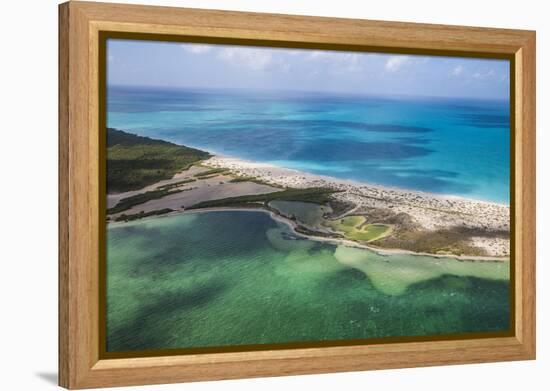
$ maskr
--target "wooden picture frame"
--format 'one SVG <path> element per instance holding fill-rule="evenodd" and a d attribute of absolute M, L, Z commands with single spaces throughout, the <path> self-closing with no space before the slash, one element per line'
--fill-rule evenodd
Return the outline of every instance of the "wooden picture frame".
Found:
<path fill-rule="evenodd" d="M 70 389 L 302 374 L 533 359 L 535 355 L 535 32 L 531 31 L 282 15 L 70 1 L 59 6 L 59 385 Z M 99 37 L 105 32 L 120 34 L 153 34 L 167 39 L 196 42 L 225 42 L 269 46 L 424 54 L 443 54 L 453 56 L 507 58 L 511 64 L 513 148 L 512 157 L 512 226 L 513 331 L 510 335 L 485 338 L 380 342 L 362 345 L 319 347 L 127 358 L 102 358 L 100 352 L 101 328 L 100 291 L 104 284 L 100 281 L 99 260 L 103 252 L 101 219 L 104 202 L 101 196 L 101 172 L 105 171 L 100 130 L 103 107 L 100 98 L 100 62 L 105 60 Z"/>

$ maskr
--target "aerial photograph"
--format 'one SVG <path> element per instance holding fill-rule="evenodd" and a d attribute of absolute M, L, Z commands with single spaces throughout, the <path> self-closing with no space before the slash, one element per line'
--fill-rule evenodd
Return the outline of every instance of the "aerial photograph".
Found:
<path fill-rule="evenodd" d="M 106 62 L 106 213 L 105 308 L 107 352 L 132 352 L 174 349 L 271 347 L 314 344 L 365 343 L 376 340 L 481 336 L 510 330 L 510 289 L 510 61 L 499 59 L 113 39 L 108 39 Z"/>

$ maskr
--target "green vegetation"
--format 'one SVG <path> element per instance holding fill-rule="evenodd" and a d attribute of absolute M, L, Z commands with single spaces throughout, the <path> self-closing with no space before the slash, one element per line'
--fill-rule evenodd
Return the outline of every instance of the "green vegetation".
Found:
<path fill-rule="evenodd" d="M 257 184 L 270 186 L 275 187 L 282 187 L 278 185 L 271 184 L 255 177 L 251 176 L 238 176 L 228 181 L 231 183 L 252 182 Z"/>
<path fill-rule="evenodd" d="M 174 211 L 173 209 L 167 208 L 163 208 L 165 209 L 151 211 L 149 212 L 145 212 L 141 211 L 140 213 L 128 215 L 124 214 L 122 214 L 114 220 L 118 222 L 123 221 L 125 222 L 139 219 L 147 217 L 161 215 L 169 213 Z"/>
<path fill-rule="evenodd" d="M 242 176 L 240 177 L 236 177 L 230 180 L 229 182 L 233 183 L 250 182 L 254 180 L 254 178 L 252 177 L 246 177 Z"/>
<path fill-rule="evenodd" d="M 345 216 L 344 218 L 332 221 L 327 221 L 324 223 L 333 229 L 333 230 L 344 233 L 345 237 L 352 240 L 369 241 L 374 241 L 388 234 L 392 227 L 382 224 L 366 224 L 366 218 L 363 216 L 353 216 Z"/>
<path fill-rule="evenodd" d="M 172 178 L 176 173 L 187 169 L 192 165 L 210 157 L 210 153 L 160 140 L 139 136 L 107 127 L 107 192 L 112 193 L 136 190 L 160 181 Z"/>
<path fill-rule="evenodd" d="M 188 179 L 172 183 L 157 187 L 157 189 L 161 190 L 168 189 L 172 189 L 181 185 L 194 182 L 197 180 L 190 178 L 192 179 Z"/>
<path fill-rule="evenodd" d="M 339 200 L 335 198 L 332 198 L 329 204 L 332 211 L 328 213 L 327 212 L 327 217 L 330 218 L 335 218 L 344 214 L 350 211 L 355 208 L 355 204 L 351 203 L 351 202 Z"/>
<path fill-rule="evenodd" d="M 330 199 L 330 195 L 338 191 L 326 188 L 307 188 L 305 189 L 287 189 L 282 191 L 264 194 L 239 196 L 201 202 L 189 208 L 190 209 L 243 205 L 260 202 L 266 204 L 270 201 L 277 200 L 295 201 L 308 202 L 320 204 L 326 204 Z"/>
<path fill-rule="evenodd" d="M 276 200 L 269 203 L 269 207 L 277 210 L 280 214 L 298 222 L 302 224 L 306 224 L 310 227 L 317 227 L 321 225 L 324 220 L 325 211 L 330 210 L 327 206 L 311 203 L 300 202 L 292 201 Z"/>
<path fill-rule="evenodd" d="M 181 192 L 181 190 L 159 189 L 161 190 L 154 190 L 143 193 L 136 194 L 136 195 L 121 199 L 114 207 L 108 209 L 107 212 L 109 214 L 115 214 L 131 208 L 134 206 L 145 203 L 145 202 Z"/>
<path fill-rule="evenodd" d="M 197 177 L 197 179 L 204 180 L 214 178 L 218 176 L 218 174 L 214 174 L 210 175 Z"/>
<path fill-rule="evenodd" d="M 441 229 L 433 231 L 428 231 L 416 229 L 409 229 L 401 227 L 397 228 L 393 234 L 382 239 L 375 244 L 384 248 L 396 248 L 419 252 L 434 254 L 463 255 L 486 256 L 487 252 L 484 249 L 473 246 L 470 242 L 471 237 L 479 236 L 501 238 L 508 238 L 509 231 L 487 231 L 473 228 L 456 226 L 445 229 Z"/>
<path fill-rule="evenodd" d="M 194 177 L 200 179 L 208 179 L 204 177 L 210 177 L 217 176 L 213 174 L 221 174 L 227 172 L 228 170 L 224 168 L 215 168 L 199 173 L 195 174 Z"/>

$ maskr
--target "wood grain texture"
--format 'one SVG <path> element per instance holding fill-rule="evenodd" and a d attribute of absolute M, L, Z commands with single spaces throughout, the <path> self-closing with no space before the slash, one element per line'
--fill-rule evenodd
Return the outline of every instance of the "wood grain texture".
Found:
<path fill-rule="evenodd" d="M 70 325 L 69 323 L 68 292 L 69 228 L 68 216 L 69 212 L 69 171 L 68 167 L 69 161 L 68 155 L 69 147 L 68 137 L 69 127 L 68 121 L 69 117 L 69 94 L 68 90 L 69 82 L 68 71 L 69 67 L 68 32 L 69 7 L 65 6 L 59 8 L 59 126 L 59 173 L 58 178 L 59 184 L 58 209 L 59 241 L 58 245 L 59 257 L 58 271 L 59 275 L 59 295 L 60 299 L 58 304 L 59 324 L 59 384 L 70 384 L 67 377 L 70 372 L 69 360 L 70 354 L 68 347 Z"/>
<path fill-rule="evenodd" d="M 275 41 L 298 42 L 335 43 L 392 48 L 397 50 L 412 49 L 416 52 L 420 49 L 441 50 L 476 51 L 482 53 L 514 53 L 524 44 L 526 37 L 523 31 L 504 29 L 497 29 L 429 24 L 376 21 L 320 17 L 310 17 L 274 14 L 191 9 L 120 4 L 81 2 L 72 2 L 93 19 L 109 23 L 109 27 L 115 31 L 150 32 L 161 34 L 190 35 L 212 37 L 263 39 Z"/>
<path fill-rule="evenodd" d="M 517 206 L 516 221 L 521 222 L 521 226 L 516 227 L 516 235 L 521 235 L 521 251 L 517 252 L 516 257 L 521 259 L 515 263 L 522 269 L 521 274 L 517 278 L 517 296 L 521 301 L 517 307 L 521 309 L 521 321 L 517 322 L 523 327 L 516 334 L 531 357 L 535 359 L 536 343 L 535 294 L 536 290 L 536 280 L 535 276 L 536 264 L 536 228 L 536 133 L 536 42 L 535 35 L 531 34 L 530 38 L 522 48 L 516 53 L 516 63 L 521 62 L 521 66 L 516 77 L 521 80 L 516 91 L 517 95 L 516 100 L 520 102 L 520 112 L 516 112 L 516 140 L 522 148 L 521 157 L 516 159 L 516 165 L 521 171 L 521 181 L 516 180 L 516 194 L 521 194 L 521 205 Z"/>
<path fill-rule="evenodd" d="M 528 31 L 311 17 L 79 2 L 70 2 L 60 5 L 59 110 L 59 325 L 59 383 L 66 388 L 83 388 L 315 373 L 530 359 L 535 358 L 535 32 Z M 104 31 L 150 34 L 163 34 L 175 40 L 214 40 L 277 46 L 369 50 L 402 53 L 420 53 L 509 58 L 515 63 L 514 82 L 515 110 L 512 114 L 515 130 L 515 226 L 514 266 L 515 270 L 515 337 L 428 342 L 417 342 L 356 346 L 188 355 L 166 357 L 99 360 L 99 284 L 98 261 L 100 254 L 100 214 L 100 159 L 98 77 L 99 33 Z"/>

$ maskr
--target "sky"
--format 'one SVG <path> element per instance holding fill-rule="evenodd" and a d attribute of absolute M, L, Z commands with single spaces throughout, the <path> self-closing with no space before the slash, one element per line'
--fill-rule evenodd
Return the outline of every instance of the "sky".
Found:
<path fill-rule="evenodd" d="M 493 99 L 509 99 L 509 64 L 508 60 L 460 58 L 433 56 L 405 55 L 301 49 L 287 49 L 243 46 L 109 39 L 107 43 L 107 85 L 134 86 L 200 88 L 238 88 L 341 93 L 368 95 L 398 95 Z"/>

